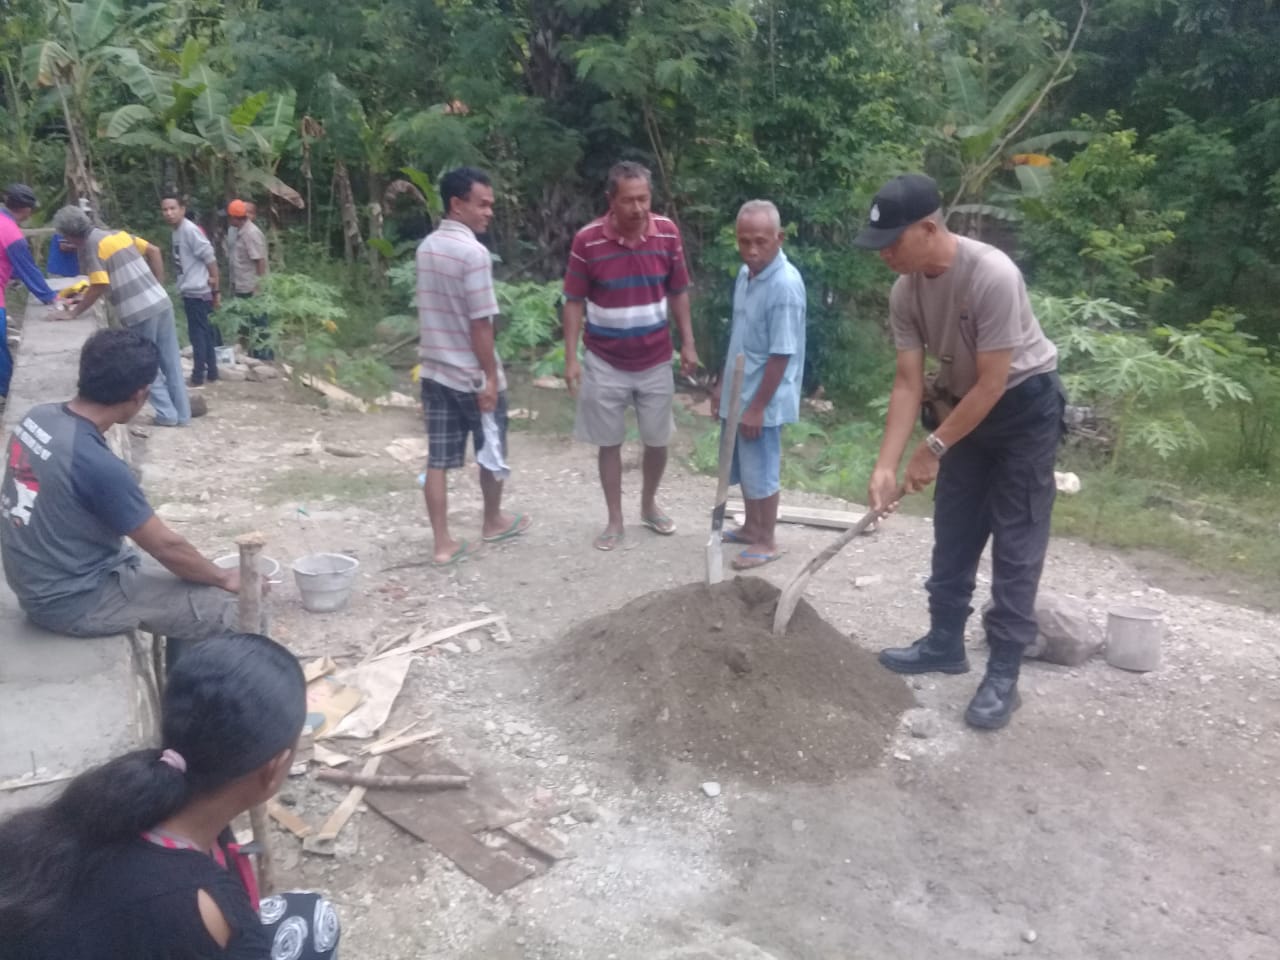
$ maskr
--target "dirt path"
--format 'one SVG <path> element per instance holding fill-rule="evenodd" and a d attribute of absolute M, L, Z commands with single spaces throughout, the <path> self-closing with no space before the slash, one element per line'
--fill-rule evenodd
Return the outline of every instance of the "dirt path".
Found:
<path fill-rule="evenodd" d="M 674 761 L 659 778 L 641 779 L 594 735 L 579 743 L 553 707 L 558 694 L 540 665 L 573 625 L 652 592 L 701 580 L 710 484 L 673 464 L 664 502 L 681 531 L 658 539 L 635 524 L 638 477 L 633 465 L 624 478 L 632 522 L 623 548 L 607 556 L 589 548 L 602 514 L 590 451 L 557 438 L 513 436 L 508 502 L 537 520 L 530 533 L 446 574 L 420 567 L 380 573 L 383 567 L 427 556 L 429 541 L 415 473 L 383 452 L 390 440 L 420 433 L 412 413 L 340 414 L 301 404 L 284 384 L 223 384 L 210 392 L 213 414 L 186 431 L 152 431 L 143 468 L 150 496 L 198 546 L 222 553 L 249 526 L 267 532 L 270 553 L 285 562 L 311 550 L 340 550 L 360 557 L 363 577 L 349 610 L 326 616 L 305 614 L 290 582 L 275 597 L 275 633 L 301 656 L 359 657 L 384 638 L 423 623 L 439 627 L 473 617 L 478 606 L 508 614 L 513 645 L 484 644 L 478 653 L 431 651 L 413 666 L 390 725 L 429 715 L 460 762 L 495 770 L 512 796 L 549 795 L 575 804 L 574 824 L 561 823 L 577 855 L 497 898 L 372 812 L 353 820 L 336 861 L 303 854 L 291 835 L 278 836 L 289 885 L 325 887 L 342 906 L 347 955 L 373 960 L 416 957 L 768 960 L 1008 957 L 1261 960 L 1280 956 L 1279 886 L 1280 618 L 1196 597 L 1164 593 L 1115 556 L 1068 542 L 1053 543 L 1044 585 L 1086 599 L 1099 623 L 1109 603 L 1136 599 L 1166 609 L 1170 628 L 1160 673 L 1123 674 L 1098 659 L 1076 670 L 1032 663 L 1024 671 L 1024 705 L 1010 730 L 986 737 L 966 730 L 960 716 L 978 677 L 926 678 L 912 684 L 920 705 L 937 713 L 937 732 L 920 740 L 896 731 L 880 763 L 830 785 L 737 776 Z M 808 596 L 825 618 L 868 651 L 915 638 L 925 625 L 923 584 L 931 539 L 928 521 L 897 516 L 878 534 L 850 547 L 815 579 Z M 765 572 L 779 585 L 831 534 L 797 526 L 784 531 L 788 556 Z M 479 491 L 469 474 L 453 484 L 452 509 L 463 536 L 478 531 Z M 318 820 L 341 794 L 293 779 L 284 798 Z M 363 456 L 294 455 L 315 435 Z M 712 800 L 698 788 L 713 773 L 724 791 Z M 984 659 L 978 636 L 971 636 L 976 669 Z M 883 578 L 855 589 L 855 576 Z"/>

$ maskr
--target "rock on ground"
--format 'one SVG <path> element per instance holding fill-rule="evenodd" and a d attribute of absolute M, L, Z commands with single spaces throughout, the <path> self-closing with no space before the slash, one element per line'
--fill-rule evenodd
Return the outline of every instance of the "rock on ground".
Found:
<path fill-rule="evenodd" d="M 1037 598 L 1036 613 L 1039 629 L 1036 640 L 1026 652 L 1027 656 L 1066 666 L 1078 666 L 1096 654 L 1102 644 L 1102 638 L 1089 619 L 1087 607 L 1082 601 L 1063 595 L 1041 590 Z"/>

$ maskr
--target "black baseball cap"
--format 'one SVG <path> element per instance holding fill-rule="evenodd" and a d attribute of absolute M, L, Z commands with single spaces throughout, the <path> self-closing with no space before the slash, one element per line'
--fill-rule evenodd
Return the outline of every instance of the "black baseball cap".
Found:
<path fill-rule="evenodd" d="M 908 227 L 941 208 L 941 196 L 937 184 L 931 177 L 921 174 L 906 174 L 894 178 L 884 185 L 874 198 L 865 228 L 852 240 L 855 246 L 879 251 L 893 244 Z"/>
<path fill-rule="evenodd" d="M 19 183 L 14 183 L 7 186 L 4 191 L 5 204 L 11 207 L 26 208 L 36 208 L 38 204 L 34 191 L 29 186 Z"/>

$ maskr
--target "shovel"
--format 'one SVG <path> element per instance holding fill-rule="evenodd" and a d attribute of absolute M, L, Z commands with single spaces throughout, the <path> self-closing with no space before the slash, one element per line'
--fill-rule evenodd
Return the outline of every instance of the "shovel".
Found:
<path fill-rule="evenodd" d="M 842 533 L 830 544 L 814 557 L 794 576 L 781 593 L 775 613 L 772 632 L 776 636 L 783 635 L 808 582 L 812 575 L 871 525 L 890 511 L 886 508 L 881 510 L 870 509 L 851 527 Z M 894 506 L 904 495 L 905 491 L 900 487 L 889 505 Z"/>
<path fill-rule="evenodd" d="M 732 458 L 741 410 L 741 391 L 745 365 L 745 354 L 739 354 L 735 361 L 730 387 L 728 417 L 720 439 L 718 459 L 718 480 L 716 502 L 711 514 L 711 531 L 706 546 L 706 581 L 709 586 L 723 581 L 723 554 L 721 534 L 724 522 Z"/>

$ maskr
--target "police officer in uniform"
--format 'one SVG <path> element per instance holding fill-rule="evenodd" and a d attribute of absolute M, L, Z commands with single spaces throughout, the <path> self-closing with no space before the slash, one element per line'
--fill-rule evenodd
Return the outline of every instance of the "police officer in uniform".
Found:
<path fill-rule="evenodd" d="M 1021 272 L 1002 250 L 947 230 L 937 184 L 928 176 L 911 174 L 894 178 L 879 191 L 855 246 L 875 250 L 898 276 L 890 296 L 891 325 L 897 352 L 896 372 L 879 457 L 868 488 L 872 508 L 890 508 L 901 490 L 914 493 L 936 481 L 931 575 L 927 583 L 930 631 L 910 646 L 881 650 L 880 663 L 899 674 L 968 672 L 964 637 L 979 561 L 989 539 L 992 543 L 992 603 L 982 616 L 990 650 L 986 673 L 966 711 L 966 722 L 979 729 L 1001 729 L 1020 704 L 1017 685 L 1022 654 L 1037 634 L 1034 604 L 1048 543 L 1055 488 L 1053 471 L 1066 399 L 1057 372 L 1057 353 L 1033 314 Z M 919 417 L 931 433 L 910 452 L 901 485 L 896 477 Z M 937 360 L 937 373 L 925 378 L 925 354 Z"/>

